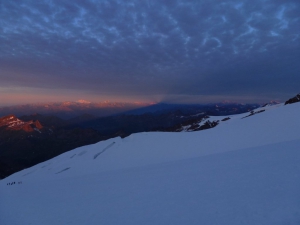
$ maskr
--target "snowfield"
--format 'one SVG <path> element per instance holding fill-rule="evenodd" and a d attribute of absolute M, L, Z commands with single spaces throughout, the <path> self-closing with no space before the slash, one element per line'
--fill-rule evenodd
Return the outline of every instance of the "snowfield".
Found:
<path fill-rule="evenodd" d="M 222 122 L 214 128 L 196 132 L 169 133 L 155 132 L 134 134 L 124 139 L 116 138 L 75 149 L 52 159 L 12 175 L 0 181 L 0 225 L 21 225 L 26 224 L 37 225 L 70 224 L 74 225 L 85 224 L 118 224 L 127 225 L 163 224 L 244 225 L 288 225 L 300 225 L 300 102 L 288 105 L 265 106 L 264 111 L 245 118 L 249 113 L 231 116 L 229 120 Z M 221 121 L 224 117 L 209 118 Z M 14 181 L 15 185 L 6 185 Z"/>

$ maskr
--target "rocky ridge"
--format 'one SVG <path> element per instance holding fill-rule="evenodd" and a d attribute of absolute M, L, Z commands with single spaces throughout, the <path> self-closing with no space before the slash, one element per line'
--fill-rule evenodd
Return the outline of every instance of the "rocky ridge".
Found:
<path fill-rule="evenodd" d="M 27 121 L 26 122 L 21 120 L 14 115 L 9 115 L 0 118 L 0 127 L 3 127 L 8 130 L 22 130 L 26 132 L 35 132 L 33 131 L 41 132 L 41 130 L 43 127 L 39 121 L 38 120 L 34 121 L 33 120 Z"/>
<path fill-rule="evenodd" d="M 300 94 L 297 94 L 295 97 L 291 98 L 285 102 L 285 105 L 290 104 L 297 103 L 295 102 L 300 102 Z"/>

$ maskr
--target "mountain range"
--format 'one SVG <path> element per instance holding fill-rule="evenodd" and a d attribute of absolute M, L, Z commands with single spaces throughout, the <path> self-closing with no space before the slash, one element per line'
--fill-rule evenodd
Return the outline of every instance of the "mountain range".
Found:
<path fill-rule="evenodd" d="M 197 124 L 185 124 L 185 128 L 178 132 L 145 132 L 133 134 L 124 138 L 116 137 L 90 145 L 77 148 L 13 174 L 0 181 L 0 203 L 1 221 L 5 224 L 93 224 L 171 224 L 175 225 L 188 224 L 192 225 L 201 224 L 211 225 L 216 224 L 244 225 L 263 224 L 299 224 L 300 219 L 299 202 L 300 141 L 299 132 L 300 122 L 299 118 L 300 102 L 293 100 L 282 104 L 268 105 L 239 114 L 216 116 L 205 115 Z M 218 123 L 210 129 L 200 130 L 202 125 L 214 123 Z M 196 131 L 191 132 L 190 126 L 197 126 Z"/>
<path fill-rule="evenodd" d="M 94 103 L 83 100 L 79 100 L 75 102 L 70 101 L 64 102 L 57 102 L 29 104 L 3 107 L 0 108 L 0 116 L 5 116 L 11 114 L 18 116 L 29 115 L 37 113 L 45 115 L 50 115 L 59 117 L 63 119 L 68 119 L 85 114 L 91 114 L 97 116 L 107 116 L 122 113 L 131 110 L 152 105 L 154 103 L 143 103 L 137 102 L 133 103 L 113 102 L 106 101 L 102 102 Z"/>
<path fill-rule="evenodd" d="M 123 138 L 128 136 L 133 133 L 155 131 L 177 131 L 172 127 L 177 127 L 195 120 L 201 120 L 209 115 L 226 115 L 239 112 L 247 112 L 252 110 L 258 106 L 254 104 L 250 105 L 237 104 L 199 105 L 183 106 L 185 105 L 167 105 L 163 104 L 134 110 L 131 112 L 129 111 L 124 114 L 106 117 L 95 117 L 94 115 L 86 114 L 69 119 L 64 119 L 51 115 L 42 115 L 37 113 L 18 117 L 11 115 L 0 118 L 0 178 L 3 178 L 13 173 L 54 157 L 69 150 L 86 145 L 93 144 L 100 141 L 119 136 Z"/>

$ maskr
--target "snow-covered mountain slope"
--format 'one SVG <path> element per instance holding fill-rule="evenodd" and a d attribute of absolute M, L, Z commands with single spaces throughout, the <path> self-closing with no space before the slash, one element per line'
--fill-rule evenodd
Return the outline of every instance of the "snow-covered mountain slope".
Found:
<path fill-rule="evenodd" d="M 299 118 L 300 103 L 289 105 L 268 106 L 262 113 L 243 114 L 232 116 L 230 120 L 222 121 L 216 128 L 195 132 L 169 133 L 141 133 L 132 135 L 124 139 L 116 138 L 72 150 L 57 157 L 12 175 L 0 182 L 0 224 L 149 224 L 228 224 L 233 225 L 250 224 L 300 224 L 300 122 Z M 14 185 L 6 185 L 14 181 Z M 221 121 L 222 118 L 213 118 Z"/>
<path fill-rule="evenodd" d="M 243 119 L 256 114 L 261 113 L 274 108 L 280 107 L 284 104 L 273 104 L 269 103 L 271 104 L 266 104 L 263 106 L 253 110 L 248 113 L 238 114 L 233 115 L 229 116 L 206 116 L 203 118 L 199 120 L 194 121 L 190 123 L 182 124 L 182 126 L 181 127 L 177 127 L 172 131 L 180 132 L 184 131 L 189 132 L 196 131 L 213 128 L 220 124 L 221 123 L 225 122 L 231 119 Z"/>

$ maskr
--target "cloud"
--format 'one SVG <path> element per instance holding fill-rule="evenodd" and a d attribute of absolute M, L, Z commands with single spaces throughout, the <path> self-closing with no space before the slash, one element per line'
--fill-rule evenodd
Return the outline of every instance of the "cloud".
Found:
<path fill-rule="evenodd" d="M 54 1 L 50 0 L 32 1 L 21 1 L 13 0 L 0 3 L 0 75 L 3 82 L 18 86 L 53 88 L 66 88 L 91 91 L 95 93 L 101 89 L 101 94 L 117 92 L 121 95 L 158 94 L 174 95 L 182 93 L 186 95 L 201 94 L 221 94 L 231 93 L 233 86 L 237 96 L 241 93 L 249 94 L 264 90 L 265 93 L 296 91 L 288 87 L 300 81 L 297 75 L 299 68 L 294 62 L 299 61 L 300 13 L 300 4 L 297 0 L 279 1 L 264 0 L 220 2 L 216 0 L 208 1 L 176 0 L 152 1 L 122 0 L 98 1 Z M 267 84 L 268 80 L 270 85 L 261 87 L 261 83 Z M 282 87 L 282 79 L 287 80 Z"/>

